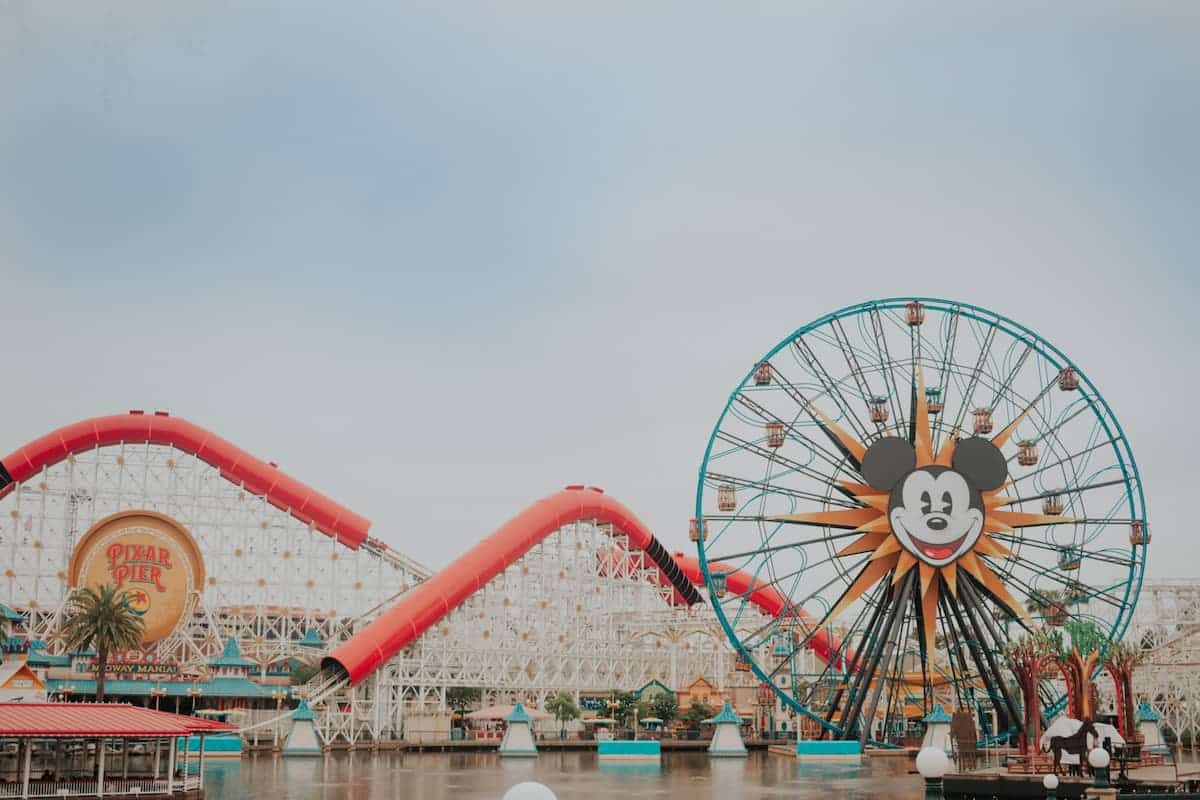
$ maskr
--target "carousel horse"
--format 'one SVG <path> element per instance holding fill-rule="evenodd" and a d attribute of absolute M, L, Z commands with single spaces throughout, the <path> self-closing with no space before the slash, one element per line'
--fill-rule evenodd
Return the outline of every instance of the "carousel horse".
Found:
<path fill-rule="evenodd" d="M 1098 738 L 1098 732 L 1091 720 L 1084 720 L 1078 730 L 1070 736 L 1053 736 L 1050 740 L 1049 750 L 1054 753 L 1054 773 L 1059 774 L 1062 753 L 1066 752 L 1078 757 L 1078 765 L 1068 765 L 1070 774 L 1082 775 L 1082 768 L 1087 750 L 1087 736 L 1090 734 Z"/>

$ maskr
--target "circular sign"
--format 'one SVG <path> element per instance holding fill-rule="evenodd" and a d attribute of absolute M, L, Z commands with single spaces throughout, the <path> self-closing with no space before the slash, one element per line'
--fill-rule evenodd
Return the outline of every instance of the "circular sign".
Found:
<path fill-rule="evenodd" d="M 145 627 L 142 644 L 147 645 L 165 637 L 177 627 L 185 611 L 189 594 L 200 589 L 204 582 L 204 564 L 196 542 L 183 526 L 167 516 L 151 511 L 128 511 L 113 515 L 99 521 L 82 537 L 72 553 L 69 571 L 71 588 L 86 587 L 96 588 L 105 584 L 113 584 L 128 593 L 131 607 L 143 620 Z"/>

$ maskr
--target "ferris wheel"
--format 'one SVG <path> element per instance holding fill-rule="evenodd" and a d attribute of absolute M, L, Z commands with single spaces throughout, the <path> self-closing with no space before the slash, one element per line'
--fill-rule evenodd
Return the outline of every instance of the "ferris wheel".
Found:
<path fill-rule="evenodd" d="M 738 654 L 739 668 L 751 670 L 823 735 L 866 741 L 896 741 L 909 721 L 922 718 L 938 706 L 977 711 L 984 735 L 1002 736 L 1021 727 L 1018 696 L 1003 665 L 1004 646 L 1028 630 L 1084 622 L 1110 642 L 1123 635 L 1139 593 L 1150 536 L 1139 474 L 1123 429 L 1095 386 L 1069 358 L 1040 336 L 1010 319 L 973 305 L 938 299 L 893 298 L 851 306 L 804 325 L 756 360 L 728 398 L 714 428 L 701 464 L 691 534 L 718 619 Z M 785 599 L 785 610 L 766 625 L 746 626 L 751 595 L 755 591 L 775 591 Z M 822 670 L 802 673 L 800 653 L 807 648 L 824 654 Z M 1044 696 L 1050 708 L 1062 698 Z"/>

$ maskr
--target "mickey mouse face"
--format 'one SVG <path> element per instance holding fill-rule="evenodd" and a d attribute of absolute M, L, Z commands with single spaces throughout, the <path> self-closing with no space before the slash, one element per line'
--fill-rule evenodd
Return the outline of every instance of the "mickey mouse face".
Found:
<path fill-rule="evenodd" d="M 926 564 L 940 567 L 955 561 L 974 546 L 982 532 L 984 517 L 982 491 L 998 488 L 1007 479 L 1007 464 L 999 449 L 986 439 L 974 437 L 957 442 L 951 468 L 938 465 L 917 467 L 915 450 L 906 439 L 887 437 L 876 442 L 867 450 L 862 463 L 862 473 L 870 486 L 889 492 L 889 517 L 893 533 L 904 548 Z"/>

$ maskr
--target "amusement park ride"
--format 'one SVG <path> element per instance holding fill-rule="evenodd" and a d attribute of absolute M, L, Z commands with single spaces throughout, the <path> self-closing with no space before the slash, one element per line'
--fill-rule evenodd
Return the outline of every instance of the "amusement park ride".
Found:
<path fill-rule="evenodd" d="M 165 635 L 124 659 L 177 665 L 182 675 L 201 676 L 231 638 L 261 676 L 278 675 L 285 663 L 318 663 L 322 669 L 303 690 L 325 744 L 401 738 L 440 723 L 451 686 L 481 687 L 491 700 L 523 699 L 538 706 L 553 692 L 631 690 L 657 679 L 674 688 L 699 675 L 766 690 L 812 734 L 886 744 L 903 738 L 906 725 L 942 706 L 974 711 L 987 738 L 1007 737 L 1021 726 L 1020 696 L 1000 658 L 1008 642 L 1028 630 L 1076 618 L 1099 625 L 1106 643 L 1123 637 L 1138 599 L 1150 536 L 1137 468 L 1120 424 L 1085 373 L 1044 338 L 1008 319 L 965 303 L 907 298 L 864 303 L 819 318 L 751 361 L 717 418 L 700 470 L 690 536 L 697 555 L 671 554 L 630 510 L 598 489 L 573 485 L 530 506 L 440 572 L 433 572 L 369 536 L 369 521 L 201 428 L 172 416 L 136 413 L 84 421 L 44 436 L 0 461 L 0 602 L 19 612 L 18 636 L 61 655 L 57 629 L 89 541 L 117 545 L 123 536 L 167 537 L 195 577 Z M 134 548 L 138 575 L 164 560 Z M 1057 690 L 1043 697 L 1050 716 L 1064 707 Z M 144 584 L 148 605 L 162 601 Z"/>
<path fill-rule="evenodd" d="M 782 701 L 838 738 L 891 740 L 894 725 L 941 704 L 975 710 L 988 736 L 1006 736 L 1022 727 L 1019 703 L 999 658 L 1014 635 L 1044 623 L 1085 616 L 1102 626 L 1108 641 L 1119 639 L 1127 628 L 1141 584 L 1149 535 L 1140 480 L 1128 442 L 1115 416 L 1084 372 L 1044 338 L 1004 317 L 964 303 L 908 298 L 864 303 L 829 314 L 793 332 L 756 361 L 728 398 L 710 438 L 697 487 L 695 517 L 703 522 L 697 548 L 707 584 L 714 596 L 732 567 L 783 590 L 791 602 L 769 625 L 742 635 L 737 620 L 746 600 L 735 596 L 713 606 L 734 647 L 761 680 L 775 684 Z M 763 641 L 773 640 L 794 655 L 836 623 L 847 628 L 839 653 L 801 693 L 781 685 L 791 662 L 764 663 L 754 656 Z"/>

